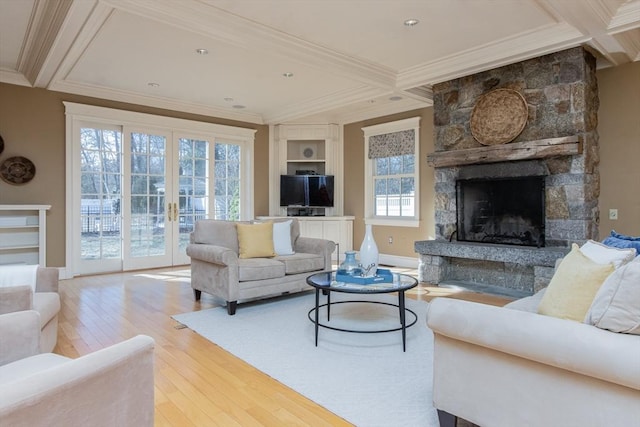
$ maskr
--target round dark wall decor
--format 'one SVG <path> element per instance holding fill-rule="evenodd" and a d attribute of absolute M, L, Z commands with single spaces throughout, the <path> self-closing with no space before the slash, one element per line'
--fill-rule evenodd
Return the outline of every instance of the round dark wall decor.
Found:
<path fill-rule="evenodd" d="M 305 158 L 311 158 L 314 154 L 314 153 L 313 149 L 308 147 L 304 149 L 303 154 Z"/>
<path fill-rule="evenodd" d="M 523 130 L 528 120 L 528 107 L 525 98 L 517 91 L 510 89 L 496 89 L 481 96 L 473 109 L 470 123 L 471 133 L 478 142 L 484 145 L 504 144 L 513 141 Z"/>
<path fill-rule="evenodd" d="M 0 166 L 0 177 L 9 184 L 24 184 L 30 181 L 34 178 L 36 170 L 35 166 L 28 158 L 17 156 L 15 157 L 11 157 L 2 162 Z"/>

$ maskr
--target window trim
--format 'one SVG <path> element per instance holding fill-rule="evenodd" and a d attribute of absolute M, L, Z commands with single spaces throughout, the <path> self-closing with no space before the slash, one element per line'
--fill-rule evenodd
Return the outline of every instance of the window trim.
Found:
<path fill-rule="evenodd" d="M 420 116 L 361 128 L 364 133 L 364 180 L 365 184 L 364 199 L 364 218 L 365 224 L 388 226 L 415 227 L 419 227 L 420 221 L 420 174 L 419 157 L 420 149 L 419 130 Z M 408 130 L 414 129 L 415 141 L 414 151 L 415 161 L 415 169 L 414 173 L 415 185 L 415 217 L 392 218 L 388 217 L 378 217 L 374 215 L 374 209 L 373 196 L 374 192 L 373 175 L 375 159 L 368 159 L 369 147 L 369 138 L 373 136 Z"/>

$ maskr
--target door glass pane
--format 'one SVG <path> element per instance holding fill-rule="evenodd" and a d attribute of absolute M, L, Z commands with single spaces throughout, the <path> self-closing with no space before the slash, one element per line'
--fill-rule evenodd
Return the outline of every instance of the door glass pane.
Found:
<path fill-rule="evenodd" d="M 130 252 L 132 257 L 158 256 L 166 254 L 165 241 L 165 197 L 166 151 L 166 137 L 134 132 L 131 136 L 131 199 Z"/>
<path fill-rule="evenodd" d="M 231 144 L 215 143 L 215 193 L 214 199 L 215 209 L 215 219 L 230 220 L 239 220 L 240 216 L 240 163 L 241 151 L 239 145 Z"/>
<path fill-rule="evenodd" d="M 178 198 L 179 210 L 179 251 L 184 252 L 189 242 L 189 235 L 193 230 L 196 220 L 208 218 L 207 211 L 209 200 L 209 193 L 207 183 L 209 179 L 209 142 L 195 139 L 179 138 L 179 194 Z"/>
<path fill-rule="evenodd" d="M 80 255 L 82 260 L 120 259 L 122 251 L 121 227 L 122 219 L 120 207 L 122 202 L 121 188 L 122 176 L 121 172 L 122 156 L 122 135 L 120 131 L 88 127 L 82 127 L 80 139 L 81 184 L 80 217 Z"/>

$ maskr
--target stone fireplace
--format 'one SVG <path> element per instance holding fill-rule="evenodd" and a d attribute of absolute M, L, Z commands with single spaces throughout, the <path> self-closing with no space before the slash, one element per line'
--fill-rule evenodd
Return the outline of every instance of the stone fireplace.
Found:
<path fill-rule="evenodd" d="M 435 168 L 435 204 L 436 240 L 415 242 L 415 249 L 420 255 L 420 280 L 436 284 L 457 283 L 497 286 L 528 295 L 548 284 L 556 259 L 567 253 L 572 242 L 580 243 L 598 236 L 598 202 L 599 190 L 597 117 L 598 99 L 594 57 L 585 49 L 578 47 L 435 85 L 433 89 L 434 103 L 435 152 L 428 155 L 428 163 Z M 499 88 L 515 90 L 525 97 L 528 110 L 527 124 L 515 140 L 507 144 L 484 146 L 474 139 L 469 124 L 474 105 L 483 94 Z M 486 192 L 485 183 L 491 180 L 502 183 L 504 192 L 511 195 L 515 206 L 509 207 L 498 201 L 498 211 L 483 211 L 482 191 Z M 541 191 L 537 196 L 538 202 L 531 201 L 523 195 Z M 525 214 L 522 207 L 531 203 L 533 212 Z M 459 189 L 466 184 L 470 184 L 462 196 Z"/>

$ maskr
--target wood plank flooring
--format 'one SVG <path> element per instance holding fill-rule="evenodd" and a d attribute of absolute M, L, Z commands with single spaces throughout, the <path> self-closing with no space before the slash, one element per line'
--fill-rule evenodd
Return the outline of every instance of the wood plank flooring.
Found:
<path fill-rule="evenodd" d="M 139 334 L 145 334 L 155 338 L 155 426 L 195 426 L 350 426 L 351 424 L 259 371 L 188 329 L 182 327 L 169 316 L 176 314 L 210 308 L 216 305 L 211 297 L 203 293 L 201 301 L 195 303 L 189 281 L 189 266 L 184 267 L 80 277 L 61 281 L 59 289 L 62 305 L 59 322 L 58 343 L 54 352 L 74 358 L 103 348 Z M 429 300 L 437 296 L 453 297 L 496 305 L 504 305 L 509 299 L 493 296 L 421 285 L 407 293 L 409 297 L 420 300 Z M 409 270 L 395 269 L 403 272 L 414 273 Z"/>

